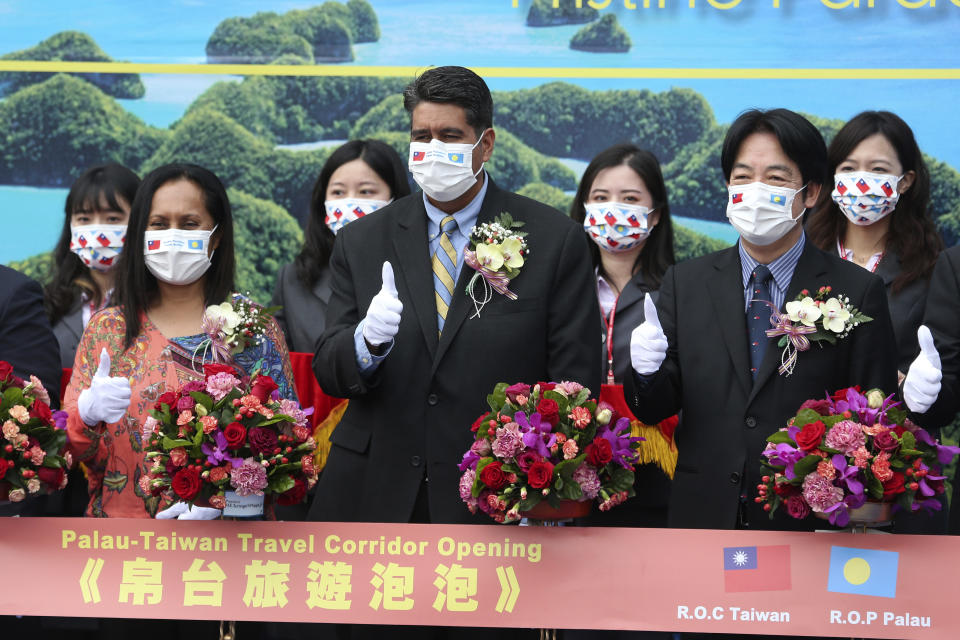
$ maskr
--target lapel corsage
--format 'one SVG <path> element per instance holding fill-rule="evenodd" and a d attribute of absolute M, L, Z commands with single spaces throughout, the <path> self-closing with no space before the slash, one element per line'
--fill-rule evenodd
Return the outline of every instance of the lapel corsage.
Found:
<path fill-rule="evenodd" d="M 508 288 L 510 281 L 518 275 L 529 252 L 525 238 L 527 232 L 517 231 L 524 226 L 523 222 L 514 220 L 509 213 L 503 212 L 491 222 L 475 226 L 471 232 L 468 245 L 464 251 L 465 263 L 476 271 L 466 287 L 466 292 L 474 303 L 475 311 L 471 318 L 478 317 L 485 304 L 491 300 L 494 291 L 512 300 L 517 300 L 517 295 Z"/>
<path fill-rule="evenodd" d="M 864 314 L 850 304 L 849 297 L 841 294 L 833 295 L 831 286 L 823 286 L 813 295 L 806 289 L 802 290 L 795 300 L 786 303 L 784 313 L 774 310 L 771 316 L 772 329 L 765 331 L 769 337 L 779 337 L 777 345 L 783 349 L 780 366 L 777 371 L 782 375 L 789 376 L 793 371 L 800 351 L 808 350 L 812 342 L 824 342 L 832 344 L 845 337 L 857 326 L 872 321 L 872 318 Z"/>
<path fill-rule="evenodd" d="M 279 307 L 266 308 L 239 294 L 235 294 L 230 301 L 208 306 L 205 311 L 202 322 L 202 330 L 208 337 L 197 347 L 210 349 L 214 361 L 227 362 L 231 356 L 242 352 L 252 345 L 258 345 L 263 342 L 267 326 L 272 313 L 277 311 Z"/>

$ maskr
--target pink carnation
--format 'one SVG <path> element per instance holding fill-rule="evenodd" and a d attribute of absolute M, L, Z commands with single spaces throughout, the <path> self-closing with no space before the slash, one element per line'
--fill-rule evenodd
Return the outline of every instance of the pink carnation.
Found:
<path fill-rule="evenodd" d="M 179 413 L 177 420 L 177 425 L 182 426 L 186 425 L 191 422 L 194 418 L 192 411 L 186 410 Z"/>
<path fill-rule="evenodd" d="M 40 400 L 49 406 L 51 402 L 50 397 L 39 378 L 34 375 L 30 375 L 30 385 L 24 389 L 25 394 Z"/>
<path fill-rule="evenodd" d="M 26 496 L 25 490 L 19 488 L 18 489 L 14 489 L 9 492 L 8 499 L 11 502 L 18 502 L 23 501 Z"/>
<path fill-rule="evenodd" d="M 201 421 L 203 431 L 205 434 L 209 434 L 213 432 L 218 427 L 218 423 L 217 419 L 212 416 L 208 415 L 200 418 L 200 423 Z"/>
<path fill-rule="evenodd" d="M 267 485 L 267 473 L 263 466 L 255 461 L 251 457 L 244 460 L 242 465 L 231 470 L 231 484 L 239 496 L 259 495 L 263 495 L 263 490 Z"/>
<path fill-rule="evenodd" d="M 152 489 L 151 485 L 152 479 L 149 475 L 144 475 L 140 477 L 138 483 L 139 487 L 142 493 L 150 495 Z"/>
<path fill-rule="evenodd" d="M 28 454 L 33 464 L 38 466 L 42 464 L 46 455 L 45 451 L 41 447 L 37 446 L 32 446 L 28 453 Z"/>
<path fill-rule="evenodd" d="M 301 463 L 303 472 L 308 475 L 314 475 L 316 471 L 314 463 L 314 459 L 312 455 L 306 455 L 301 458 Z"/>
<path fill-rule="evenodd" d="M 19 425 L 14 422 L 8 419 L 3 425 L 2 430 L 3 436 L 9 441 L 13 442 L 20 433 Z"/>
<path fill-rule="evenodd" d="M 148 440 L 155 432 L 156 428 L 159 423 L 154 417 L 148 415 L 143 424 L 141 428 L 141 435 L 143 440 Z"/>
<path fill-rule="evenodd" d="M 474 441 L 471 445 L 470 449 L 481 457 L 489 456 L 492 452 L 492 448 L 489 440 L 483 438 Z"/>
<path fill-rule="evenodd" d="M 554 390 L 559 392 L 568 397 L 577 396 L 584 387 L 579 383 L 571 381 L 562 381 L 555 386 Z"/>
<path fill-rule="evenodd" d="M 15 405 L 9 409 L 9 416 L 21 424 L 26 424 L 30 418 L 28 410 L 23 405 Z"/>
<path fill-rule="evenodd" d="M 820 476 L 829 480 L 834 480 L 836 477 L 836 470 L 831 461 L 826 460 L 822 460 L 818 463 L 817 472 Z"/>
<path fill-rule="evenodd" d="M 170 460 L 175 466 L 180 467 L 185 465 L 187 461 L 187 455 L 186 451 L 184 447 L 176 447 L 169 452 Z"/>
<path fill-rule="evenodd" d="M 882 451 L 876 455 L 871 466 L 874 476 L 881 482 L 886 482 L 893 478 L 894 474 L 890 467 L 889 461 L 890 457 L 889 453 Z"/>
<path fill-rule="evenodd" d="M 298 442 L 304 442 L 310 435 L 310 431 L 308 427 L 304 426 L 294 426 L 292 430 L 294 436 Z"/>
<path fill-rule="evenodd" d="M 573 472 L 572 479 L 579 485 L 586 499 L 591 500 L 595 499 L 599 494 L 601 483 L 597 473 L 590 465 L 582 464 Z"/>
<path fill-rule="evenodd" d="M 509 459 L 514 457 L 523 450 L 522 436 L 519 430 L 519 425 L 515 422 L 511 422 L 496 429 L 496 437 L 491 447 L 493 454 L 501 459 Z"/>
<path fill-rule="evenodd" d="M 219 509 L 223 509 L 226 505 L 225 496 L 222 494 L 214 494 L 209 499 L 209 503 L 212 508 Z"/>
<path fill-rule="evenodd" d="M 459 492 L 461 499 L 465 502 L 475 501 L 472 495 L 472 488 L 474 484 L 476 475 L 474 469 L 468 468 L 462 475 L 459 482 Z"/>
<path fill-rule="evenodd" d="M 305 427 L 308 422 L 308 417 L 297 402 L 289 399 L 284 398 L 280 400 L 280 409 L 279 413 L 290 416 L 294 419 L 296 426 Z"/>
<path fill-rule="evenodd" d="M 828 431 L 825 437 L 825 445 L 846 455 L 852 454 L 856 450 L 864 445 L 866 441 L 861 425 L 853 421 L 845 420 L 837 423 Z"/>
<path fill-rule="evenodd" d="M 592 418 L 591 412 L 585 407 L 574 407 L 568 416 L 572 420 L 575 427 L 579 429 L 584 429 L 590 422 Z"/>
<path fill-rule="evenodd" d="M 833 485 L 832 481 L 822 477 L 818 474 L 812 473 L 806 476 L 803 481 L 803 496 L 814 512 L 823 512 L 843 499 L 843 489 Z"/>
<path fill-rule="evenodd" d="M 572 459 L 576 457 L 578 453 L 578 446 L 575 440 L 570 439 L 563 443 L 563 449 L 564 459 Z"/>
<path fill-rule="evenodd" d="M 861 447 L 853 452 L 854 463 L 858 468 L 863 469 L 867 468 L 869 461 L 872 456 L 865 447 Z"/>
<path fill-rule="evenodd" d="M 240 384 L 240 380 L 231 374 L 224 372 L 220 372 L 206 379 L 206 390 L 217 402 L 224 397 Z"/>
<path fill-rule="evenodd" d="M 39 492 L 41 487 L 40 479 L 35 478 L 31 478 L 27 483 L 27 489 L 29 493 L 34 494 Z"/>

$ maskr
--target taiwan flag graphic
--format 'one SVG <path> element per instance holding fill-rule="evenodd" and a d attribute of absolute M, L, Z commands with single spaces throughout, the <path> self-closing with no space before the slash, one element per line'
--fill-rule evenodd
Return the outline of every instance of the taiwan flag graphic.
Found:
<path fill-rule="evenodd" d="M 837 183 L 836 187 L 837 191 L 840 195 L 846 194 L 847 188 L 846 186 L 842 181 Z"/>
<path fill-rule="evenodd" d="M 148 250 L 153 251 L 158 250 L 160 247 L 160 240 L 148 240 Z"/>
<path fill-rule="evenodd" d="M 111 242 L 107 235 L 102 232 L 97 236 L 98 242 L 104 247 L 109 247 Z"/>
<path fill-rule="evenodd" d="M 884 182 L 881 186 L 881 188 L 884 193 L 888 197 L 892 195 L 893 191 L 893 189 L 889 182 Z"/>
<path fill-rule="evenodd" d="M 867 182 L 863 178 L 859 178 L 861 179 L 856 183 L 857 188 L 862 192 L 860 193 L 866 193 L 870 188 Z"/>
<path fill-rule="evenodd" d="M 732 195 L 732 199 L 731 200 L 734 204 L 743 202 L 742 201 L 742 193 L 737 193 Z"/>
<path fill-rule="evenodd" d="M 359 219 L 359 217 L 363 217 L 366 213 L 358 206 L 354 208 L 353 212 Z"/>
<path fill-rule="evenodd" d="M 896 588 L 898 569 L 899 553 L 889 551 L 831 546 L 829 573 L 827 590 L 831 592 L 892 598 L 896 597 Z"/>
<path fill-rule="evenodd" d="M 424 151 L 413 151 L 412 156 L 414 161 L 421 161 L 424 159 L 425 153 Z"/>
<path fill-rule="evenodd" d="M 779 591 L 791 589 L 790 545 L 763 546 L 724 547 L 723 552 L 725 592 Z"/>

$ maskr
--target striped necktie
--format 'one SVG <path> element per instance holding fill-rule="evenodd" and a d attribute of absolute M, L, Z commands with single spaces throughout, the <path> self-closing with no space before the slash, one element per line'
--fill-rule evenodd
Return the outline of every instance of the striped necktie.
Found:
<path fill-rule="evenodd" d="M 440 227 L 440 238 L 439 245 L 432 259 L 432 264 L 434 279 L 438 326 L 438 334 L 442 333 L 442 331 L 454 290 L 455 284 L 457 257 L 450 236 L 457 228 L 457 223 L 453 216 L 448 215 L 441 220 Z"/>

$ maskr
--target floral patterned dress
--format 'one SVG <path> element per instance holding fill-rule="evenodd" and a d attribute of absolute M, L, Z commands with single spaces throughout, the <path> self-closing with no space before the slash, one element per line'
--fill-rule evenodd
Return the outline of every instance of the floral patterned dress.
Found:
<path fill-rule="evenodd" d="M 95 517 L 152 517 L 158 509 L 159 498 L 145 497 L 138 483 L 147 468 L 144 461 L 140 428 L 161 393 L 178 388 L 190 380 L 203 380 L 202 363 L 211 361 L 211 352 L 201 346 L 207 335 L 199 335 L 166 339 L 145 314 L 141 314 L 141 331 L 129 348 L 124 348 L 125 321 L 120 308 L 112 307 L 93 315 L 83 334 L 64 401 L 64 408 L 68 413 L 68 435 L 75 458 L 86 464 L 90 499 L 85 515 Z M 131 401 L 126 415 L 118 422 L 91 428 L 80 419 L 77 410 L 77 400 L 80 393 L 89 386 L 98 366 L 103 347 L 111 357 L 111 376 L 127 377 L 131 386 Z M 270 318 L 262 342 L 234 356 L 233 364 L 249 375 L 257 369 L 276 380 L 281 397 L 297 400 L 289 356 L 283 335 L 276 321 Z"/>

